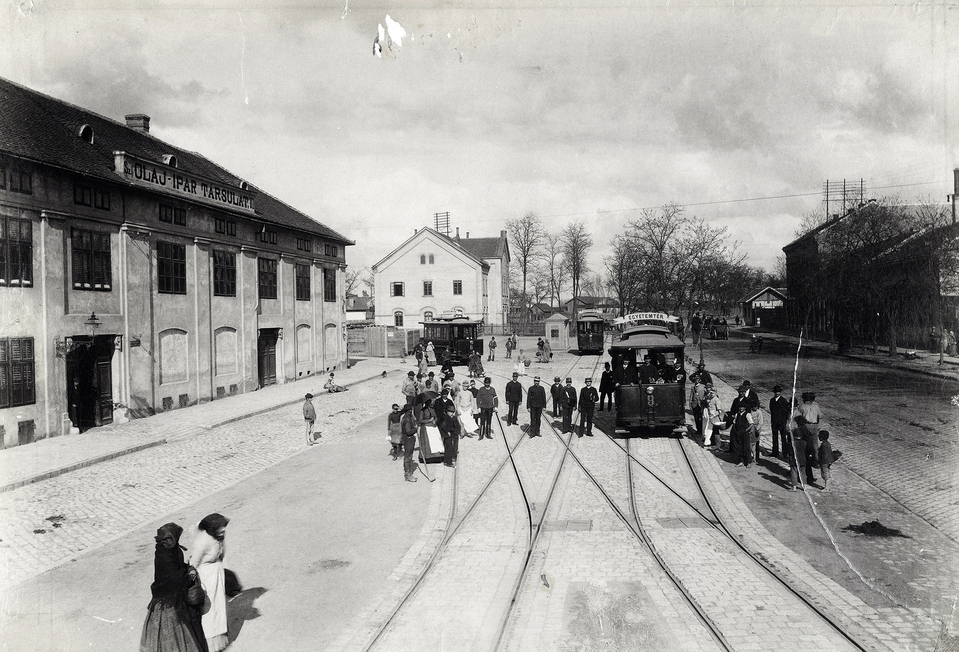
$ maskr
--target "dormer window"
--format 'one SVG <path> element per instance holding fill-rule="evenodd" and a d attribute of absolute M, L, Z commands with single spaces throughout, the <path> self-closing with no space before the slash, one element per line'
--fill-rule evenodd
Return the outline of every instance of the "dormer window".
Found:
<path fill-rule="evenodd" d="M 171 167 L 176 168 L 178 167 L 178 160 L 176 156 L 171 154 L 167 154 L 162 156 L 163 163 Z"/>
<path fill-rule="evenodd" d="M 79 128 L 78 134 L 79 138 L 92 145 L 94 141 L 94 133 L 92 128 L 89 124 L 84 124 Z"/>

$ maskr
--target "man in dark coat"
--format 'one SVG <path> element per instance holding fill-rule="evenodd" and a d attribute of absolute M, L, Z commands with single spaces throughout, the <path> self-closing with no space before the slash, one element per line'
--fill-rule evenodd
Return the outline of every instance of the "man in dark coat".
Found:
<path fill-rule="evenodd" d="M 708 385 L 713 383 L 710 373 L 706 370 L 704 361 L 700 360 L 697 365 L 697 371 L 692 375 L 697 375 L 704 386 Z"/>
<path fill-rule="evenodd" d="M 786 453 L 788 429 L 788 424 L 791 412 L 789 399 L 782 396 L 783 386 L 776 384 L 773 389 L 774 395 L 769 402 L 769 411 L 771 423 L 772 453 L 773 457 L 780 457 L 780 443 L 782 446 L 782 454 Z"/>
<path fill-rule="evenodd" d="M 522 402 L 523 392 L 523 388 L 521 384 L 518 380 L 518 373 L 514 372 L 512 375 L 512 380 L 507 383 L 505 390 L 505 397 L 508 407 L 508 413 L 506 423 L 508 425 L 517 425 L 518 411 L 518 407 Z"/>
<path fill-rule="evenodd" d="M 556 418 L 560 413 L 563 403 L 564 392 L 560 377 L 554 377 L 554 381 L 550 388 L 550 392 L 552 400 L 552 407 L 553 417 Z"/>
<path fill-rule="evenodd" d="M 743 380 L 742 385 L 746 388 L 745 397 L 748 411 L 751 411 L 759 408 L 760 401 L 757 392 L 751 387 L 751 383 L 747 380 Z"/>
<path fill-rule="evenodd" d="M 563 392 L 562 410 L 563 418 L 563 431 L 564 433 L 573 431 L 571 423 L 572 413 L 576 408 L 577 400 L 577 393 L 575 388 L 573 387 L 571 378 L 567 377 Z"/>
<path fill-rule="evenodd" d="M 530 418 L 529 437 L 541 436 L 540 431 L 542 413 L 547 404 L 547 398 L 545 390 L 540 383 L 540 377 L 536 376 L 532 387 L 527 391 L 527 408 L 530 414 Z"/>
<path fill-rule="evenodd" d="M 596 389 L 592 385 L 592 379 L 587 377 L 584 382 L 585 384 L 580 392 L 578 405 L 580 413 L 579 436 L 593 436 L 591 431 L 595 404 L 599 399 L 599 395 Z"/>
<path fill-rule="evenodd" d="M 602 374 L 599 389 L 600 400 L 599 401 L 599 411 L 604 411 L 604 404 L 608 403 L 608 409 L 613 410 L 613 393 L 615 389 L 615 383 L 612 377 L 612 373 L 610 367 L 610 363 L 606 362 Z"/>

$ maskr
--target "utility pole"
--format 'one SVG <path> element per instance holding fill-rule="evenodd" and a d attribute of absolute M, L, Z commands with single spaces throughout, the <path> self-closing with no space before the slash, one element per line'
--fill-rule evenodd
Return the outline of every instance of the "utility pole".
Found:
<path fill-rule="evenodd" d="M 954 188 L 952 196 L 951 194 L 952 214 L 952 224 L 955 225 L 957 217 L 956 210 L 957 194 L 959 194 L 959 168 L 954 168 Z"/>

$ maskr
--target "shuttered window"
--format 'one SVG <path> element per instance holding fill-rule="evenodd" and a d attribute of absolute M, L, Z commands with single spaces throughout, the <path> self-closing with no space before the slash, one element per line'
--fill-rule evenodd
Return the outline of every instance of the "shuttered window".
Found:
<path fill-rule="evenodd" d="M 34 354 L 34 338 L 0 338 L 0 408 L 32 404 L 36 402 Z"/>
<path fill-rule="evenodd" d="M 106 291 L 110 291 L 112 279 L 110 234 L 74 228 L 72 232 L 72 251 L 73 285 L 74 289 Z"/>

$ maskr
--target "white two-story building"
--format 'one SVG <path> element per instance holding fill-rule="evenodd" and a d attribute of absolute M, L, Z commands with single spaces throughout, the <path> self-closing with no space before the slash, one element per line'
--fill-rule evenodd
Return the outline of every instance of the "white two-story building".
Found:
<path fill-rule="evenodd" d="M 379 325 L 394 325 L 400 327 L 416 327 L 419 322 L 445 313 L 456 312 L 473 319 L 483 319 L 492 333 L 503 332 L 507 319 L 509 266 L 510 258 L 506 230 L 493 238 L 464 238 L 446 236 L 429 227 L 421 229 L 373 266 L 376 302 L 375 323 Z"/>

